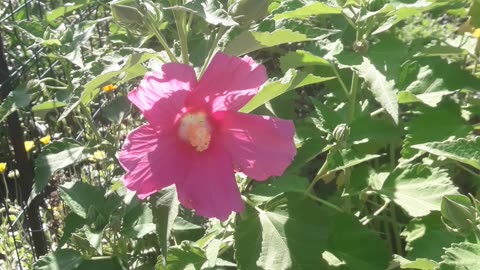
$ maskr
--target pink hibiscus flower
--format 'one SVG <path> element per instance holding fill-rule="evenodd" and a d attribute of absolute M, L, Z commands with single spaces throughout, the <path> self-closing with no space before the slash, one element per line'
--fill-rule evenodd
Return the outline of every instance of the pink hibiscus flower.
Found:
<path fill-rule="evenodd" d="M 129 134 L 120 153 L 120 162 L 126 171 L 124 182 L 127 188 L 137 192 L 139 198 L 142 199 L 172 184 L 176 185 L 179 200 L 184 206 L 195 210 L 197 214 L 207 217 L 214 217 L 224 220 L 234 211 L 241 212 L 244 207 L 235 179 L 234 171 L 240 171 L 255 180 L 262 181 L 271 176 L 281 176 L 297 152 L 293 140 L 295 130 L 292 122 L 272 117 L 246 114 L 237 112 L 258 92 L 260 86 L 267 80 L 265 68 L 249 57 L 231 57 L 221 53 L 217 53 L 201 78 L 198 82 L 193 68 L 187 65 L 175 63 L 164 64 L 160 73 L 147 73 L 138 88 L 129 93 L 128 99 L 139 108 L 148 123 L 136 129 Z"/>

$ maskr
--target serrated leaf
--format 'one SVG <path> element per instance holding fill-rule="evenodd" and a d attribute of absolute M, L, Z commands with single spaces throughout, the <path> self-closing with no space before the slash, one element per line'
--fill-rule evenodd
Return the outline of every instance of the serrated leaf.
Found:
<path fill-rule="evenodd" d="M 119 124 L 130 111 L 131 109 L 131 103 L 127 98 L 126 96 L 118 96 L 106 105 L 102 110 L 102 115 L 103 115 L 109 120 L 114 123 Z"/>
<path fill-rule="evenodd" d="M 350 270 L 383 270 L 387 268 L 391 256 L 389 253 L 385 243 L 376 232 L 371 231 L 361 224 L 356 217 L 341 213 L 329 218 L 332 223 L 332 230 L 329 236 L 327 250 L 342 262 L 342 266 Z"/>
<path fill-rule="evenodd" d="M 291 68 L 296 68 L 306 66 L 315 66 L 317 65 L 330 66 L 330 62 L 321 57 L 314 54 L 308 51 L 298 50 L 294 52 L 289 52 L 285 55 L 280 58 L 280 67 L 284 72 Z"/>
<path fill-rule="evenodd" d="M 179 208 L 179 203 L 177 198 L 177 194 L 176 190 L 174 186 L 169 187 L 165 188 L 156 194 L 150 197 L 150 200 L 152 207 L 153 220 L 156 225 L 157 234 L 159 239 L 162 252 L 164 256 L 165 262 L 168 261 L 167 257 L 167 253 L 170 235 L 172 229 L 174 224 L 175 218 L 177 217 Z"/>
<path fill-rule="evenodd" d="M 449 247 L 451 244 L 461 240 L 461 237 L 451 234 L 446 228 L 442 222 L 439 213 L 433 213 L 420 219 L 412 219 L 401 234 L 405 238 L 406 244 L 405 251 L 406 249 L 407 254 L 406 258 L 410 260 L 415 260 L 419 258 L 427 258 L 439 262 L 444 251 L 444 248 Z"/>
<path fill-rule="evenodd" d="M 83 263 L 75 270 L 127 270 L 128 268 L 124 265 L 119 257 L 101 256 L 103 257 L 93 257 L 90 259 L 84 259 Z"/>
<path fill-rule="evenodd" d="M 382 74 L 368 58 L 363 57 L 363 62 L 359 65 L 355 66 L 354 68 L 357 73 L 359 77 L 363 78 L 368 85 L 369 85 L 368 90 L 372 93 L 374 97 L 382 106 L 392 118 L 394 122 L 398 124 L 398 101 L 395 88 L 394 87 L 394 81 L 390 80 L 387 80 L 386 76 Z"/>
<path fill-rule="evenodd" d="M 317 2 L 318 3 L 312 3 L 304 6 L 297 9 L 277 14 L 273 15 L 275 20 L 288 19 L 303 19 L 312 16 L 324 15 L 335 14 L 341 14 L 342 8 L 340 7 L 333 7 L 326 4 Z"/>
<path fill-rule="evenodd" d="M 226 45 L 225 52 L 227 54 L 240 56 L 260 49 L 276 46 L 282 44 L 300 42 L 314 39 L 304 34 L 287 29 L 279 29 L 272 32 L 263 32 L 245 31 L 240 34 L 234 38 Z"/>
<path fill-rule="evenodd" d="M 141 64 L 149 60 L 158 56 L 158 54 L 153 51 L 136 52 L 134 51 L 126 61 L 121 65 L 115 63 L 92 80 L 83 86 L 83 89 L 79 88 L 74 92 L 81 92 L 78 96 L 73 95 L 67 107 L 57 121 L 60 121 L 70 114 L 79 104 L 87 105 L 101 92 L 100 87 L 114 78 L 123 74 L 125 76 L 118 82 L 120 83 L 145 74 L 146 70 Z"/>
<path fill-rule="evenodd" d="M 185 243 L 180 246 L 176 246 L 169 249 L 168 254 L 166 261 L 167 263 L 165 267 L 162 263 L 158 263 L 162 260 L 158 260 L 155 270 L 191 270 L 200 269 L 203 264 L 207 261 L 207 259 L 203 251 L 199 247 L 191 245 L 191 243 Z"/>
<path fill-rule="evenodd" d="M 77 251 L 70 249 L 60 249 L 43 257 L 42 257 L 35 263 L 34 268 L 36 270 L 76 270 L 79 265 L 83 262 L 83 258 L 81 254 Z"/>
<path fill-rule="evenodd" d="M 404 91 L 400 91 L 398 94 L 399 103 L 422 102 L 432 107 L 436 107 L 441 101 L 443 97 L 454 92 L 450 90 L 444 85 L 444 80 L 440 77 L 435 76 L 433 71 L 428 65 L 426 66 L 417 67 L 418 69 L 415 75 L 415 79 L 410 82 L 408 82 L 409 84 Z M 415 69 L 415 67 L 413 66 L 410 68 Z M 406 73 L 405 76 L 409 76 Z M 401 82 L 404 84 L 407 82 Z"/>
<path fill-rule="evenodd" d="M 444 195 L 454 194 L 458 194 L 457 188 L 453 184 L 445 171 L 438 168 L 429 168 L 422 165 L 416 165 L 403 168 L 397 168 L 391 172 L 388 176 L 379 192 L 383 194 L 400 206 L 411 216 L 416 217 L 426 216 L 432 211 L 439 211 L 441 208 L 441 200 Z"/>
<path fill-rule="evenodd" d="M 394 254 L 394 261 L 399 263 L 401 269 L 410 269 L 429 270 L 433 270 L 437 268 L 439 266 L 437 262 L 427 259 L 419 258 L 421 259 L 416 259 L 415 261 L 411 261 L 400 256 L 396 254 Z"/>
<path fill-rule="evenodd" d="M 0 104 L 0 123 L 6 120 L 9 115 L 14 112 L 29 105 L 31 97 L 28 92 L 25 84 L 21 84 L 16 88 L 12 91 L 9 94 Z"/>
<path fill-rule="evenodd" d="M 382 155 L 372 154 L 366 154 L 358 152 L 353 149 L 343 149 L 339 151 L 331 151 L 327 157 L 327 162 L 326 175 L 331 173 L 349 168 L 373 159 L 379 158 Z"/>
<path fill-rule="evenodd" d="M 108 211 L 101 211 L 106 207 L 104 195 L 104 192 L 98 188 L 86 183 L 80 182 L 76 182 L 68 182 L 64 184 L 59 187 L 60 194 L 62 198 L 72 211 L 80 217 L 85 219 L 90 218 L 88 215 L 90 208 L 96 209 L 98 213 L 104 213 Z"/>
<path fill-rule="evenodd" d="M 468 135 L 472 129 L 471 125 L 469 125 L 461 115 L 460 107 L 457 103 L 449 101 L 444 101 L 435 108 L 420 108 L 420 114 L 414 117 L 411 121 L 407 123 L 407 132 L 402 151 L 402 156 L 405 158 L 412 158 L 418 151 L 410 147 L 413 145 L 446 140 L 452 136 L 459 137 L 464 137 Z"/>
<path fill-rule="evenodd" d="M 258 94 L 247 103 L 240 111 L 246 113 L 250 112 L 276 97 L 277 97 L 286 92 L 303 86 L 326 81 L 336 78 L 334 77 L 321 77 L 317 76 L 307 73 L 290 69 L 285 74 L 283 78 L 279 79 L 271 80 L 264 85 L 261 89 Z"/>
<path fill-rule="evenodd" d="M 453 245 L 445 250 L 445 254 L 442 258 L 443 260 L 440 265 L 440 270 L 475 270 L 480 269 L 480 244 L 464 242 L 465 243 L 451 244 Z"/>
<path fill-rule="evenodd" d="M 462 138 L 455 140 L 450 140 L 439 142 L 434 142 L 422 144 L 418 144 L 410 147 L 427 152 L 434 155 L 446 157 L 457 161 L 463 163 L 467 164 L 476 168 L 480 170 L 480 137 L 476 137 L 475 139 L 469 140 Z"/>
<path fill-rule="evenodd" d="M 49 181 L 51 176 L 57 171 L 74 164 L 82 159 L 82 155 L 85 148 L 72 140 L 65 140 L 61 141 L 55 141 L 47 145 L 44 150 L 35 160 L 35 170 L 34 168 L 35 175 L 32 192 L 28 201 L 30 201 L 43 191 Z"/>
<path fill-rule="evenodd" d="M 86 225 L 86 220 L 72 212 L 71 211 L 66 217 L 63 222 L 64 222 L 63 234 L 58 244 L 60 248 L 67 242 L 72 234 L 73 233 L 77 230 L 81 228 L 85 225 Z"/>
<path fill-rule="evenodd" d="M 227 27 L 234 26 L 238 25 L 229 15 L 222 5 L 218 0 L 194 0 L 189 2 L 183 6 L 177 6 L 171 7 L 166 9 L 187 11 L 199 16 L 203 19 L 210 24 L 215 25 L 222 25 Z"/>
<path fill-rule="evenodd" d="M 307 190 L 309 183 L 307 178 L 302 177 L 294 175 L 284 175 L 265 183 L 259 183 L 254 186 L 251 191 L 250 194 L 257 197 L 262 197 L 266 199 L 270 199 L 282 193 L 289 192 L 294 192 L 302 194 Z"/>
<path fill-rule="evenodd" d="M 249 208 L 238 224 L 235 235 L 236 250 L 235 254 L 239 269 L 269 269 L 273 270 L 290 269 L 323 269 L 321 255 L 325 249 L 328 235 L 328 220 L 324 218 L 327 214 L 313 202 L 297 194 L 288 193 L 283 196 L 277 197 L 267 205 L 267 209 L 257 212 Z"/>

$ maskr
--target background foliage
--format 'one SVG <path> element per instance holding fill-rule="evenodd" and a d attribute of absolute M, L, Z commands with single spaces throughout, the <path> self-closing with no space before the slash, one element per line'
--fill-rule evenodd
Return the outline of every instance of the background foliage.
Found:
<path fill-rule="evenodd" d="M 1 269 L 33 268 L 38 269 L 337 269 L 363 270 L 408 269 L 480 269 L 480 204 L 478 200 L 480 175 L 480 140 L 478 136 L 480 113 L 480 2 L 476 0 L 340 0 L 334 1 L 262 0 L 124 0 L 113 2 L 80 0 L 57 3 L 39 1 L 1 2 L 0 7 L 1 28 L 11 77 L 31 58 L 37 62 L 11 83 L 12 87 L 0 103 L 1 134 L 7 134 L 6 119 L 14 113 L 20 114 L 25 140 L 34 142 L 25 151 L 33 165 L 35 176 L 31 192 L 23 199 L 20 182 L 23 172 L 18 170 L 12 147 L 7 138 L 0 140 L 0 162 L 6 162 L 7 168 L 3 173 L 0 260 Z M 244 213 L 234 214 L 225 222 L 204 219 L 179 205 L 174 187 L 168 188 L 142 202 L 124 187 L 121 179 L 124 174 L 116 158 L 126 134 L 144 121 L 126 98 L 126 94 L 136 86 L 146 71 L 159 69 L 162 63 L 174 61 L 192 64 L 200 76 L 216 50 L 239 56 L 247 54 L 266 66 L 270 78 L 258 95 L 240 111 L 294 119 L 296 131 L 297 156 L 284 175 L 259 184 L 237 174 L 237 181 L 247 207 Z M 22 229 L 22 208 L 38 199 L 49 252 L 37 260 L 30 243 L 28 230 Z M 28 12 L 12 12 L 22 4 Z"/>

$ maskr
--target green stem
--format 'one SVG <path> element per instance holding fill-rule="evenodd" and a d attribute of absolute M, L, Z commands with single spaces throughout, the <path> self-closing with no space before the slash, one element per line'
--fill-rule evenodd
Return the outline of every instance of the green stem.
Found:
<path fill-rule="evenodd" d="M 3 181 L 3 182 L 5 189 L 5 199 L 6 201 L 9 197 L 9 192 L 6 180 L 5 175 L 4 173 L 1 173 Z"/>
<path fill-rule="evenodd" d="M 148 17 L 148 22 L 150 27 L 154 32 L 155 35 L 165 50 L 167 54 L 172 62 L 179 62 L 178 60 L 172 52 L 169 47 L 165 39 L 161 33 L 159 32 L 157 28 L 152 21 L 150 17 Z"/>
<path fill-rule="evenodd" d="M 227 29 L 226 28 L 225 26 L 221 25 L 216 35 L 212 45 L 211 46 L 208 54 L 206 58 L 199 77 L 203 77 L 202 76 L 206 69 L 213 55 L 216 50 L 218 43 L 225 33 Z"/>
<path fill-rule="evenodd" d="M 331 67 L 341 86 L 347 98 L 349 96 L 349 92 L 345 84 L 337 70 L 334 64 L 335 63 L 331 63 Z"/>
<path fill-rule="evenodd" d="M 57 83 L 65 87 L 68 87 L 68 84 L 62 82 L 54 78 L 49 77 L 47 78 L 46 78 L 39 80 L 39 84 L 40 83 L 48 81 L 52 81 Z"/>
<path fill-rule="evenodd" d="M 359 221 L 364 225 L 366 225 L 385 210 L 387 208 L 391 201 L 389 199 L 385 199 L 384 204 L 371 215 L 366 216 Z"/>
<path fill-rule="evenodd" d="M 339 212 L 344 212 L 344 210 L 336 205 L 331 203 L 327 201 L 317 197 L 310 193 L 305 193 L 306 196 L 331 208 Z"/>
<path fill-rule="evenodd" d="M 332 149 L 328 154 L 324 163 L 312 181 L 305 193 L 311 193 L 312 190 L 316 183 L 325 176 L 328 170 L 329 156 L 331 155 L 332 151 L 336 151 Z"/>
<path fill-rule="evenodd" d="M 84 104 L 80 102 L 80 109 L 85 118 L 90 129 L 92 131 L 97 143 L 100 143 L 102 139 L 102 137 L 94 122 L 92 118 L 89 110 Z"/>
<path fill-rule="evenodd" d="M 352 79 L 350 92 L 349 99 L 350 104 L 349 107 L 349 111 L 348 118 L 349 122 L 352 122 L 354 118 L 355 114 L 355 109 L 357 100 L 358 84 L 358 79 L 359 81 L 358 75 L 354 72 L 352 75 Z"/>
<path fill-rule="evenodd" d="M 176 11 L 172 14 L 174 14 L 175 21 L 179 38 L 180 42 L 181 52 L 182 56 L 182 60 L 184 64 L 189 64 L 188 44 L 187 33 L 186 25 L 185 12 L 183 11 Z"/>
<path fill-rule="evenodd" d="M 393 203 L 390 207 L 391 215 L 392 219 L 396 222 L 392 222 L 393 236 L 394 237 L 396 250 L 396 254 L 402 255 L 403 251 L 400 237 L 400 233 L 398 229 L 398 225 L 396 221 L 397 220 L 396 213 L 395 205 Z"/>
<path fill-rule="evenodd" d="M 263 210 L 259 208 L 255 205 L 255 203 L 248 199 L 245 195 L 241 195 L 242 200 L 248 205 L 253 208 L 258 212 L 260 213 L 264 211 Z"/>

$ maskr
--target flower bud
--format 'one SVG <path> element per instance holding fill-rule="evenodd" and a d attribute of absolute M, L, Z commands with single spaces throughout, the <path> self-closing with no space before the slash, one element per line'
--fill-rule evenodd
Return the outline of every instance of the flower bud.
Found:
<path fill-rule="evenodd" d="M 350 134 L 350 129 L 347 124 L 340 124 L 336 126 L 332 134 L 336 141 L 340 143 L 343 142 L 345 142 Z"/>
<path fill-rule="evenodd" d="M 267 0 L 236 0 L 231 2 L 229 6 L 229 13 L 231 17 L 232 15 L 233 20 L 237 22 L 242 27 L 247 27 L 256 22 L 261 20 L 267 16 L 268 11 L 269 1 Z"/>
<path fill-rule="evenodd" d="M 121 1 L 118 1 L 111 4 L 112 13 L 113 17 L 118 24 L 126 28 L 136 34 L 141 35 L 150 34 L 151 30 L 151 23 L 155 26 L 161 23 L 162 18 L 162 14 L 159 8 L 152 2 L 148 0 L 142 1 L 138 4 L 131 0 L 125 0 Z"/>
<path fill-rule="evenodd" d="M 353 49 L 356 53 L 365 54 L 369 51 L 368 50 L 369 46 L 367 41 L 365 40 L 358 40 L 360 41 L 355 41 L 353 45 Z"/>

